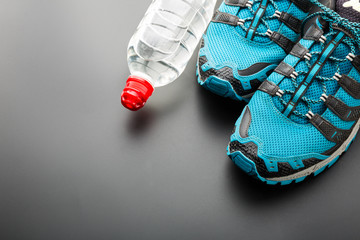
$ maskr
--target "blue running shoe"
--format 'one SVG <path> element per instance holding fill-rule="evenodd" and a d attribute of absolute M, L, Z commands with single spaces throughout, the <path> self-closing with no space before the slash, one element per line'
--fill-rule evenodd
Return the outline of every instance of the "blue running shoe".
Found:
<path fill-rule="evenodd" d="M 285 185 L 295 182 L 300 182 L 310 175 L 317 175 L 327 168 L 332 166 L 347 149 L 355 137 L 359 129 L 360 107 L 360 13 L 350 8 L 344 7 L 344 0 L 338 0 L 336 7 L 338 14 L 322 5 L 315 0 L 310 0 L 322 8 L 323 12 L 315 13 L 308 18 L 317 18 L 316 22 L 296 45 L 288 56 L 279 65 L 270 76 L 259 88 L 237 122 L 235 130 L 228 148 L 228 154 L 235 163 L 248 174 L 253 176 L 268 184 L 278 184 Z"/>
<path fill-rule="evenodd" d="M 302 22 L 310 10 L 314 6 L 307 0 L 225 0 L 213 17 L 206 33 L 203 38 L 199 55 L 197 75 L 199 84 L 218 95 L 238 100 L 249 100 L 254 93 L 261 84 L 272 72 L 276 67 L 287 55 L 298 40 Z"/>

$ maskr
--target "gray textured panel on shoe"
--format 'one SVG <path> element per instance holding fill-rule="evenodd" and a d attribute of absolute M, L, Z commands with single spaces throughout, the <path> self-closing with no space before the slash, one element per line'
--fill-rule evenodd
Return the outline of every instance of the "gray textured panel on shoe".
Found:
<path fill-rule="evenodd" d="M 242 118 L 240 126 L 239 133 L 242 138 L 246 138 L 249 137 L 248 132 L 252 119 L 251 113 L 249 108 L 250 107 L 246 106 L 244 114 Z"/>
<path fill-rule="evenodd" d="M 338 82 L 341 87 L 350 95 L 354 98 L 356 99 L 360 99 L 360 83 L 354 79 L 346 75 L 342 75 L 342 76 Z"/>
<path fill-rule="evenodd" d="M 315 115 L 315 116 L 311 118 L 310 122 L 323 134 L 326 139 L 332 142 L 337 143 L 342 143 L 346 141 L 349 137 L 351 133 L 352 130 L 346 130 L 340 129 L 331 124 L 330 122 L 326 120 L 318 114 Z"/>
<path fill-rule="evenodd" d="M 310 1 L 306 0 L 291 0 L 291 2 L 292 2 L 300 9 L 304 12 L 309 12 L 312 8 L 314 6 Z"/>
<path fill-rule="evenodd" d="M 309 53 L 309 49 L 306 48 L 298 42 L 291 51 L 290 54 L 301 59 L 305 59 L 304 58 L 307 53 Z"/>
<path fill-rule="evenodd" d="M 281 62 L 278 66 L 274 71 L 277 73 L 281 74 L 282 75 L 290 78 L 293 73 L 294 73 L 295 69 L 291 66 L 288 64 L 284 62 Z"/>
<path fill-rule="evenodd" d="M 287 54 L 290 53 L 295 44 L 295 43 L 283 35 L 277 32 L 272 32 L 269 38 L 281 47 Z"/>
<path fill-rule="evenodd" d="M 260 86 L 258 90 L 267 93 L 272 96 L 275 96 L 279 90 L 280 89 L 276 84 L 271 82 L 267 80 L 265 80 Z"/>
<path fill-rule="evenodd" d="M 221 23 L 230 25 L 234 26 L 238 26 L 239 22 L 239 17 L 231 15 L 232 14 L 225 13 L 218 11 L 216 11 L 213 17 L 212 22 L 217 23 Z"/>
<path fill-rule="evenodd" d="M 233 6 L 242 7 L 246 7 L 246 4 L 250 1 L 246 0 L 226 0 L 224 1 L 226 5 Z"/>
<path fill-rule="evenodd" d="M 340 100 L 330 95 L 327 99 L 326 102 L 326 106 L 340 118 L 345 121 L 356 121 L 359 119 L 360 115 L 360 107 L 350 107 Z"/>
<path fill-rule="evenodd" d="M 279 19 L 280 22 L 282 22 L 296 33 L 300 33 L 301 31 L 301 29 L 302 21 L 290 14 L 286 12 L 281 12 Z"/>
<path fill-rule="evenodd" d="M 243 70 L 238 70 L 239 75 L 242 76 L 248 76 L 253 75 L 257 73 L 267 67 L 273 64 L 271 63 L 264 63 L 260 62 L 255 64 L 254 64 L 248 68 Z"/>
<path fill-rule="evenodd" d="M 302 38 L 308 40 L 319 41 L 321 37 L 324 33 L 325 32 L 321 29 L 320 28 L 317 24 L 313 24 L 306 33 L 304 37 Z"/>
<path fill-rule="evenodd" d="M 352 62 L 352 65 L 356 68 L 359 73 L 360 73 L 360 56 L 358 56 L 360 55 L 356 56 Z"/>

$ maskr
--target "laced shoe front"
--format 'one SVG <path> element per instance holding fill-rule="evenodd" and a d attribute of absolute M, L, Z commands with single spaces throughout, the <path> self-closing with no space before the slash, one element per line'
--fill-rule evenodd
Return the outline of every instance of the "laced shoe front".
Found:
<path fill-rule="evenodd" d="M 335 163 L 343 152 L 347 150 L 359 130 L 360 120 L 360 23 L 352 22 L 314 0 L 310 0 L 324 11 L 309 16 L 307 20 L 317 17 L 317 21 L 294 47 L 291 52 L 260 87 L 236 124 L 236 129 L 228 149 L 228 154 L 236 164 L 249 174 L 269 184 L 288 184 L 301 181 L 311 174 L 318 174 Z M 354 13 L 355 19 L 360 19 L 359 13 Z"/>
<path fill-rule="evenodd" d="M 218 10 L 215 14 L 203 39 L 199 55 L 198 66 L 198 83 L 211 91 L 219 95 L 232 98 L 238 100 L 249 100 L 253 94 L 261 84 L 272 72 L 276 67 L 287 55 L 298 40 L 301 29 L 301 23 L 308 14 L 313 5 L 307 0 L 225 0 Z"/>

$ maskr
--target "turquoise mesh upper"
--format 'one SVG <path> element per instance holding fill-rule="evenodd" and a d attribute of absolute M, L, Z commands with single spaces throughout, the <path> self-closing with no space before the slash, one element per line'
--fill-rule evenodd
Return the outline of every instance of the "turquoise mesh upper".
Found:
<path fill-rule="evenodd" d="M 301 100 L 294 113 L 290 118 L 295 122 L 305 124 L 309 122 L 305 115 L 310 110 L 314 113 L 323 114 L 326 109 L 325 104 L 320 99 L 321 95 L 324 93 L 328 95 L 333 95 L 339 90 L 339 85 L 333 77 L 336 73 L 343 74 L 347 74 L 352 67 L 351 61 L 345 60 L 347 55 L 351 52 L 349 45 L 345 43 L 348 39 L 348 36 L 346 40 L 339 45 L 320 71 L 315 80 L 311 85 L 304 96 L 308 101 Z M 284 108 L 284 103 L 287 103 L 299 84 L 303 81 L 310 68 L 317 60 L 324 47 L 334 38 L 336 32 L 330 32 L 326 34 L 327 40 L 325 44 L 320 43 L 316 43 L 309 49 L 312 56 L 311 61 L 302 61 L 295 66 L 295 71 L 301 75 L 296 80 L 289 78 L 285 78 L 280 82 L 279 87 L 288 92 L 283 99 L 278 98 L 274 98 L 274 102 L 278 109 L 282 111 Z M 334 119 L 335 126 L 344 126 L 339 123 Z M 300 43 L 306 42 L 305 40 L 301 40 Z M 287 59 L 285 59 L 286 63 Z"/>
<path fill-rule="evenodd" d="M 325 103 L 319 99 L 324 92 L 328 95 L 332 95 L 342 101 L 347 105 L 353 107 L 360 106 L 360 100 L 352 98 L 344 89 L 343 90 L 333 78 L 336 72 L 340 74 L 345 74 L 360 82 L 360 75 L 347 58 L 345 57 L 351 52 L 356 55 L 360 55 L 359 46 L 358 39 L 350 41 L 350 37 L 346 37 L 333 53 L 307 92 L 304 97 L 309 101 L 301 101 L 294 112 L 289 119 L 282 113 L 284 106 L 290 99 L 292 94 L 304 78 L 305 74 L 309 72 L 309 68 L 316 60 L 323 49 L 322 45 L 311 40 L 302 39 L 300 43 L 309 49 L 313 56 L 310 62 L 301 61 L 297 66 L 298 58 L 288 55 L 283 61 L 295 67 L 295 70 L 301 75 L 295 80 L 287 78 L 275 72 L 267 79 L 276 84 L 287 93 L 281 98 L 277 97 L 273 97 L 266 93 L 259 91 L 255 93 L 248 106 L 251 113 L 251 122 L 248 133 L 250 137 L 242 138 L 237 134 L 236 139 L 242 143 L 251 141 L 256 143 L 259 148 L 258 155 L 267 162 L 271 160 L 286 161 L 292 161 L 289 159 L 308 159 L 314 157 L 321 159 L 327 158 L 323 154 L 337 144 L 326 139 L 318 129 L 314 127 L 304 115 L 311 109 L 315 113 L 317 113 L 336 127 L 341 129 L 348 130 L 354 126 L 355 122 L 343 121 L 330 110 L 326 108 Z M 331 29 L 325 35 L 327 38 L 326 44 L 335 36 Z M 238 131 L 241 122 L 240 118 L 237 123 Z"/>
<path fill-rule="evenodd" d="M 287 118 L 274 106 L 270 95 L 257 91 L 249 103 L 249 107 L 252 117 L 251 124 L 249 130 L 249 138 L 255 141 L 259 147 L 259 154 L 275 157 L 283 157 L 304 155 L 305 159 L 308 158 L 307 153 L 318 153 L 320 154 L 333 147 L 335 144 L 326 140 L 322 134 L 314 127 L 310 124 L 298 124 Z"/>
<path fill-rule="evenodd" d="M 213 68 L 219 69 L 228 66 L 240 70 L 245 69 L 256 63 L 263 62 L 277 64 L 284 59 L 286 55 L 283 49 L 273 42 L 267 36 L 263 36 L 255 35 L 255 38 L 251 41 L 245 38 L 246 33 L 244 29 L 240 26 L 235 27 L 230 25 L 211 22 L 204 37 L 205 47 L 200 52 L 200 56 L 206 56 L 209 63 Z M 271 18 L 274 14 L 276 9 L 289 13 L 300 19 L 304 19 L 307 15 L 296 7 L 291 1 L 278 0 L 274 0 L 276 7 L 270 2 L 263 18 L 267 25 L 262 22 L 256 32 L 264 35 L 269 28 L 273 31 L 278 31 L 293 41 L 298 40 L 298 35 L 288 28 L 285 24 L 281 24 L 276 18 Z M 252 19 L 256 10 L 260 4 L 260 0 L 255 0 L 252 9 L 229 6 L 224 3 L 220 6 L 219 11 L 235 15 L 242 19 Z M 250 25 L 251 20 L 245 22 L 245 29 Z"/>

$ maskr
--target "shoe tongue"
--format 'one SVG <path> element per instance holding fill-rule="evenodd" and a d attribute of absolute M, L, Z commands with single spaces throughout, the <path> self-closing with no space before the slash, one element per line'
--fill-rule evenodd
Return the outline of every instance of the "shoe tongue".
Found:
<path fill-rule="evenodd" d="M 336 0 L 336 12 L 341 16 L 348 19 L 352 22 L 360 22 L 360 1 L 358 0 Z"/>

